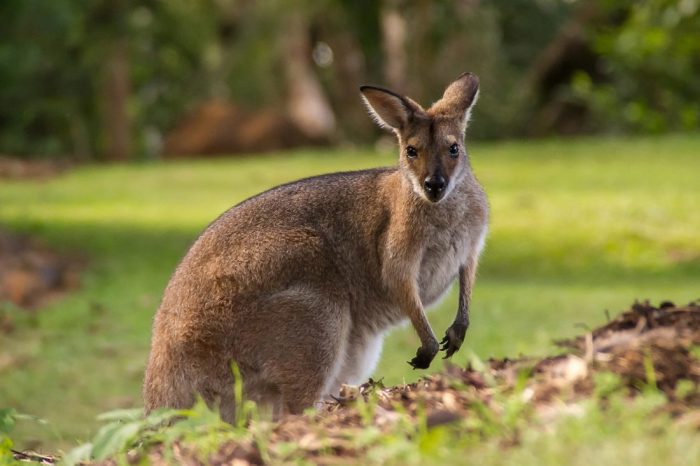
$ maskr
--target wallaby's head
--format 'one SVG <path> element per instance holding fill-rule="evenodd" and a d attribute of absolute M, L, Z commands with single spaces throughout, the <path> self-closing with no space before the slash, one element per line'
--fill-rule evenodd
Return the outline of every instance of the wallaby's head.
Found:
<path fill-rule="evenodd" d="M 465 73 L 447 87 L 441 99 L 426 110 L 413 100 L 386 89 L 373 86 L 364 86 L 360 88 L 364 100 L 371 114 L 380 126 L 394 131 L 398 137 L 400 148 L 400 167 L 403 174 L 408 178 L 415 192 L 428 201 L 438 202 L 448 196 L 455 185 L 469 169 L 467 154 L 464 144 L 464 135 L 472 107 L 477 100 L 479 84 L 478 78 L 474 74 Z"/>

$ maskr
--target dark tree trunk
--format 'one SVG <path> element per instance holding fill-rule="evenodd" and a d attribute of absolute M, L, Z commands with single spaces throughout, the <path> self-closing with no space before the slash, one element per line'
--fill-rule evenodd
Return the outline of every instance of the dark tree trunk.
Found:
<path fill-rule="evenodd" d="M 126 38 L 118 38 L 113 41 L 108 48 L 107 56 L 105 61 L 102 82 L 102 102 L 103 128 L 105 140 L 105 156 L 108 161 L 122 161 L 130 159 L 132 138 L 128 110 L 128 101 L 130 90 L 129 73 L 128 46 Z"/>
<path fill-rule="evenodd" d="M 306 136 L 314 140 L 322 141 L 331 139 L 335 133 L 336 121 L 333 111 L 324 93 L 323 89 L 313 68 L 311 57 L 312 46 L 309 34 L 309 26 L 305 17 L 299 13 L 291 13 L 287 19 L 286 33 L 281 36 L 288 92 L 288 112 L 293 121 Z"/>
<path fill-rule="evenodd" d="M 597 69 L 599 57 L 595 54 L 586 33 L 587 28 L 593 23 L 601 20 L 600 10 L 596 2 L 583 2 L 569 19 L 563 24 L 554 38 L 535 60 L 525 79 L 525 87 L 532 93 L 533 103 L 536 109 L 529 126 L 529 135 L 540 136 L 553 132 L 568 134 L 580 133 L 585 128 L 588 115 L 588 109 L 579 102 L 572 102 L 556 98 L 555 95 L 561 86 L 568 84 L 576 70 L 584 70 L 595 79 L 600 77 Z"/>
<path fill-rule="evenodd" d="M 384 75 L 388 86 L 401 92 L 406 92 L 406 72 L 407 66 L 406 43 L 406 31 L 407 27 L 405 18 L 401 11 L 401 0 L 384 0 L 381 12 L 381 24 L 383 41 L 384 61 Z"/>

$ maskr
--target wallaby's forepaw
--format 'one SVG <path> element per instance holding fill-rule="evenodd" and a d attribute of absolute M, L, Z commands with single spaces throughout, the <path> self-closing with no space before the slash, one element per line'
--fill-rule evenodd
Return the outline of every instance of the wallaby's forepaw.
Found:
<path fill-rule="evenodd" d="M 444 359 L 450 358 L 461 346 L 464 340 L 466 334 L 467 328 L 464 324 L 458 323 L 453 323 L 446 332 L 445 336 L 441 342 L 441 346 L 440 350 L 446 352 L 443 358 Z"/>
<path fill-rule="evenodd" d="M 438 351 L 439 346 L 436 345 L 435 349 L 430 348 L 426 348 L 422 346 L 418 348 L 416 355 L 412 360 L 407 362 L 415 369 L 428 369 L 431 363 Z"/>

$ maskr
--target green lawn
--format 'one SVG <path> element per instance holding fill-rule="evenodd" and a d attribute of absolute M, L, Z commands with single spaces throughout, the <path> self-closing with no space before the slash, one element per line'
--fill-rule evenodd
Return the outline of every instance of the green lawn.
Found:
<path fill-rule="evenodd" d="M 48 426 L 23 421 L 13 436 L 19 448 L 42 442 L 43 449 L 72 446 L 94 433 L 97 413 L 120 407 L 140 406 L 140 384 L 149 343 L 151 320 L 169 275 L 196 235 L 223 210 L 251 195 L 280 183 L 319 173 L 393 164 L 395 155 L 346 150 L 289 153 L 247 158 L 117 166 L 85 166 L 47 182 L 1 182 L 0 187 L 0 224 L 17 231 L 32 232 L 60 250 L 83 252 L 90 259 L 81 290 L 34 315 L 2 306 L 19 324 L 16 332 L 0 335 L 0 404 L 48 420 Z M 491 231 L 476 286 L 468 342 L 453 360 L 462 365 L 473 352 L 482 357 L 552 352 L 551 340 L 580 332 L 580 327 L 603 323 L 606 308 L 613 314 L 638 298 L 686 302 L 700 297 L 700 135 L 641 139 L 593 139 L 471 144 L 473 165 L 490 198 L 492 209 Z M 406 365 L 420 342 L 409 327 L 391 333 L 376 375 L 390 384 L 414 380 L 422 374 Z M 457 304 L 454 292 L 429 317 L 440 337 L 450 322 Z"/>

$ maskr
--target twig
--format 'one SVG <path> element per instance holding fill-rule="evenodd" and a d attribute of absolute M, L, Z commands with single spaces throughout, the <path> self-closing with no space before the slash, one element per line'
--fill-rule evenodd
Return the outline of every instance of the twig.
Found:
<path fill-rule="evenodd" d="M 28 452 L 23 452 L 12 449 L 11 451 L 13 455 L 15 460 L 27 462 L 36 462 L 41 464 L 52 465 L 56 464 L 58 461 L 58 459 L 54 457 L 46 456 Z"/>

